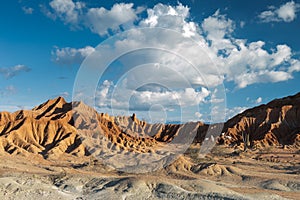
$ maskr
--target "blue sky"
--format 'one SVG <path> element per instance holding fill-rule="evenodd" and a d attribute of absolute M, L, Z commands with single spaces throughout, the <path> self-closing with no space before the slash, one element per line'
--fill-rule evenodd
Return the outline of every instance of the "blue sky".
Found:
<path fill-rule="evenodd" d="M 89 81 L 97 70 L 97 65 L 92 72 L 87 72 L 82 61 L 103 51 L 102 43 L 112 45 L 105 53 L 117 54 L 123 50 L 111 48 L 119 41 L 126 47 L 140 50 L 116 58 L 105 70 L 99 80 L 93 103 L 99 111 L 114 114 L 130 114 L 135 111 L 140 118 L 150 121 L 184 121 L 195 120 L 212 121 L 213 116 L 218 115 L 217 120 L 225 119 L 247 108 L 266 103 L 271 100 L 299 92 L 300 74 L 300 32 L 299 25 L 300 1 L 261 0 L 249 1 L 196 1 L 90 1 L 55 0 L 47 1 L 19 0 L 21 1 L 7 1 L 0 8 L 0 110 L 14 111 L 23 108 L 29 109 L 51 98 L 62 95 L 68 100 L 87 100 L 92 90 L 74 88 L 74 84 L 80 87 L 80 77 Z M 191 66 L 172 53 L 179 53 L 194 64 L 199 71 L 198 75 L 194 73 Z M 208 56 L 218 72 L 205 66 Z M 155 32 L 149 31 L 133 32 L 140 28 L 152 28 Z M 189 86 L 179 81 L 179 76 L 187 80 Z M 164 28 L 175 32 L 162 32 L 156 28 Z M 156 49 L 140 49 L 152 44 Z M 198 52 L 196 43 L 202 45 L 203 49 Z M 160 34 L 160 41 L 152 38 Z M 172 52 L 157 50 L 163 48 Z M 78 95 L 79 91 L 89 91 Z M 143 81 L 153 82 L 145 85 Z M 161 67 L 157 69 L 157 62 Z M 168 38 L 174 38 L 173 42 Z M 141 35 L 146 38 L 145 42 Z"/>

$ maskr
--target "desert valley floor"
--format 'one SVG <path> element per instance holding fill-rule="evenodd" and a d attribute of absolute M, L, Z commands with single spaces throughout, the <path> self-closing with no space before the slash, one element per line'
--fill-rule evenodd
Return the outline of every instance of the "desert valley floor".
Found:
<path fill-rule="evenodd" d="M 71 156 L 56 160 L 46 160 L 38 156 L 31 156 L 27 157 L 21 156 L 1 155 L 0 170 L 0 199 L 113 199 L 186 199 L 299 199 L 300 191 L 300 159 L 299 150 L 287 150 L 276 148 L 271 148 L 261 151 L 260 150 L 243 152 L 222 146 L 216 146 L 211 153 L 204 158 L 197 158 L 197 152 L 198 146 L 193 145 L 186 154 L 169 166 L 155 172 L 138 174 L 130 173 L 121 173 L 108 168 L 90 158 L 75 158 Z"/>

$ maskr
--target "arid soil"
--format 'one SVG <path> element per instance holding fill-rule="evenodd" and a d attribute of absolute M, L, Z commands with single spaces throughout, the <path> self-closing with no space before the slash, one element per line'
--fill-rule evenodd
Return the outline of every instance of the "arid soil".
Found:
<path fill-rule="evenodd" d="M 211 153 L 204 158 L 197 157 L 200 146 L 192 145 L 184 155 L 179 156 L 178 160 L 166 167 L 157 171 L 149 173 L 122 173 L 103 165 L 91 157 L 85 157 L 65 156 L 57 160 L 46 160 L 42 157 L 17 155 L 1 155 L 0 170 L 0 199 L 299 199 L 300 189 L 300 152 L 291 149 L 287 150 L 276 148 L 244 152 L 223 146 L 216 146 Z"/>

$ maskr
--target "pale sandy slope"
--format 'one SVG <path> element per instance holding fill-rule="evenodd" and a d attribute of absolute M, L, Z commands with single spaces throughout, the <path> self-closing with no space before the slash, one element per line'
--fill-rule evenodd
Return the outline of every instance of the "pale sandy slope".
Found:
<path fill-rule="evenodd" d="M 58 161 L 54 161 L 21 156 L 1 156 L 1 161 L 6 160 L 0 164 L 0 199 L 115 199 L 221 199 L 299 199 L 300 189 L 299 173 L 300 159 L 299 152 L 288 152 L 274 148 L 264 152 L 260 151 L 242 153 L 220 146 L 214 149 L 213 153 L 204 158 L 197 158 L 195 152 L 198 147 L 194 145 L 189 151 L 188 155 L 182 156 L 169 166 L 155 172 L 143 174 L 133 173 L 121 173 L 113 170 L 92 159 L 75 159 L 71 157 L 65 157 Z"/>

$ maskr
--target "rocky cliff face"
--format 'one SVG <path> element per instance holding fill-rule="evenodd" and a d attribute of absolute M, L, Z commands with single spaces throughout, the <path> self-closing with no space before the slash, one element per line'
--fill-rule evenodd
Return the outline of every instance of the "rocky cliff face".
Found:
<path fill-rule="evenodd" d="M 102 113 L 98 113 L 91 108 L 80 102 L 68 103 L 61 97 L 48 101 L 30 110 L 23 110 L 12 113 L 6 112 L 0 112 L 0 153 L 19 154 L 23 154 L 32 153 L 47 158 L 60 156 L 67 153 L 77 156 L 82 156 L 89 155 L 91 150 L 86 147 L 91 145 L 88 143 L 83 144 L 83 136 L 94 139 L 101 139 L 101 145 L 106 147 L 106 151 L 123 151 L 143 153 L 153 153 L 160 146 L 170 143 L 182 144 L 192 138 L 196 142 L 201 143 L 204 139 L 209 126 L 200 122 L 198 123 L 181 125 L 163 124 L 149 124 L 143 121 L 138 120 L 135 115 L 130 117 L 122 116 L 112 116 Z M 243 146 L 242 133 L 249 133 L 251 144 L 260 147 L 264 147 L 272 145 L 289 145 L 300 146 L 300 93 L 297 95 L 275 100 L 267 104 L 250 109 L 234 117 L 225 123 L 222 135 L 218 139 L 219 144 L 226 144 L 232 146 Z M 190 125 L 197 130 L 195 135 L 188 135 Z M 108 142 L 102 143 L 103 138 Z M 91 141 L 85 140 L 85 142 L 93 142 Z"/>
<path fill-rule="evenodd" d="M 6 152 L 12 154 L 21 154 L 32 153 L 41 155 L 46 157 L 49 155 L 61 154 L 62 152 L 71 153 L 75 155 L 85 155 L 86 153 L 84 148 L 81 144 L 80 138 L 76 134 L 76 130 L 74 126 L 72 126 L 72 105 L 68 103 L 61 97 L 53 100 L 50 100 L 30 110 L 23 110 L 12 113 L 4 112 L 0 113 L 0 152 Z"/>
<path fill-rule="evenodd" d="M 222 135 L 220 138 L 219 143 L 224 143 L 229 145 L 236 146 L 242 145 L 242 134 L 248 133 L 250 136 L 250 141 L 252 145 L 258 147 L 262 147 L 278 145 L 282 146 L 289 145 L 300 146 L 300 93 L 296 94 L 296 95 L 274 100 L 267 104 L 263 105 L 247 110 L 240 114 L 227 121 L 225 124 Z"/>
<path fill-rule="evenodd" d="M 146 124 L 146 122 L 138 120 L 135 115 L 130 117 L 122 116 L 109 116 L 108 114 L 98 113 L 91 108 L 80 102 L 68 103 L 61 97 L 50 100 L 30 110 L 23 110 L 12 113 L 4 112 L 0 112 L 0 153 L 19 154 L 24 154 L 31 153 L 43 156 L 44 158 L 61 156 L 66 153 L 78 156 L 89 155 L 91 150 L 86 148 L 86 146 L 95 146 L 89 143 L 82 144 L 84 139 L 104 138 L 107 142 L 100 141 L 107 151 L 120 150 L 143 153 L 155 151 L 156 147 L 166 143 L 172 142 L 178 135 L 183 125 Z M 197 123 L 196 126 L 203 126 L 203 123 Z M 84 142 L 94 142 L 86 140 Z"/>

